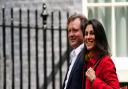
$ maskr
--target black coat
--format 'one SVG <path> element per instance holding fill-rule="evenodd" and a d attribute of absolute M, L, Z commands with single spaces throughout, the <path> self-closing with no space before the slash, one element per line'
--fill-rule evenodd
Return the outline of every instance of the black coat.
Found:
<path fill-rule="evenodd" d="M 84 49 L 78 54 L 77 58 L 73 66 L 73 68 L 72 69 L 69 77 L 68 83 L 67 83 L 67 88 L 66 89 L 82 89 L 82 69 L 83 69 L 83 64 L 84 64 Z M 65 86 L 65 80 L 64 80 L 64 83 L 62 89 L 64 89 L 64 86 Z M 67 71 L 67 72 L 69 72 Z M 65 78 L 66 79 L 66 78 Z"/>

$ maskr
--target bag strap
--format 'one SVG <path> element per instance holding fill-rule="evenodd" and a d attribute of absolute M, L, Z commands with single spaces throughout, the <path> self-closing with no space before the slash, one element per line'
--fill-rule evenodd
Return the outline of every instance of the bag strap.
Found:
<path fill-rule="evenodd" d="M 98 65 L 101 61 L 101 59 L 99 59 L 95 64 L 93 68 L 94 70 L 95 71 Z"/>

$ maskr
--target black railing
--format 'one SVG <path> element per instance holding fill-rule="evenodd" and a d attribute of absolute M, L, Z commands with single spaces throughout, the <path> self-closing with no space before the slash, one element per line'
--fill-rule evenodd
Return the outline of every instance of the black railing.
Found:
<path fill-rule="evenodd" d="M 45 4 L 43 4 L 42 13 L 37 10 L 34 11 L 34 15 L 35 17 L 33 19 L 30 19 L 31 14 L 31 10 L 26 10 L 27 14 L 26 15 L 27 20 L 22 18 L 26 17 L 22 14 L 24 13 L 22 9 L 19 9 L 18 13 L 19 23 L 18 21 L 19 25 L 15 24 L 15 19 L 14 10 L 12 7 L 10 10 L 10 16 L 5 13 L 6 8 L 2 8 L 2 12 L 1 10 L 2 16 L 2 24 L 0 24 L 0 38 L 2 38 L 0 41 L 1 51 L 0 57 L 1 55 L 0 63 L 3 63 L 2 70 L 2 74 L 0 74 L 3 78 L 1 84 L 0 89 L 52 89 L 61 89 L 62 87 L 63 77 L 64 75 L 62 69 L 64 67 L 66 72 L 66 69 L 69 64 L 68 57 L 69 52 L 68 51 L 69 47 L 67 39 L 67 33 L 66 28 L 62 27 L 62 24 L 67 24 L 66 23 L 62 23 L 62 19 L 66 19 L 70 15 L 67 11 L 65 18 L 62 17 L 62 13 L 59 11 L 57 12 L 58 14 L 58 24 L 53 23 L 57 20 L 57 18 L 55 18 L 54 12 L 48 13 L 47 13 Z M 51 18 L 50 23 L 47 22 L 48 18 Z M 35 25 L 31 25 L 31 20 L 35 23 Z M 39 24 L 39 20 L 41 20 L 42 18 L 42 24 Z M 10 17 L 10 24 L 7 18 L 8 17 Z M 58 25 L 58 28 L 55 28 L 54 25 Z M 67 64 L 65 66 L 64 64 L 67 60 Z M 23 20 L 24 22 L 27 25 L 23 25 Z M 8 80 L 8 76 L 12 78 Z M 58 37 L 56 37 L 56 34 L 58 34 Z M 48 25 L 50 24 L 51 26 Z M 66 34 L 64 35 L 61 34 Z M 58 73 L 58 78 L 57 76 Z"/>

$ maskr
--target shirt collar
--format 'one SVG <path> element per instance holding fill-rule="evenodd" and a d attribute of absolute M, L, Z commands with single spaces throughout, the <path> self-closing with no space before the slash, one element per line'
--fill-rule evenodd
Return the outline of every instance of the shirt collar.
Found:
<path fill-rule="evenodd" d="M 82 44 L 78 46 L 78 47 L 73 50 L 75 52 L 75 56 L 76 54 L 77 56 L 84 47 L 84 43 L 82 43 Z"/>
<path fill-rule="evenodd" d="M 75 57 L 77 57 L 80 52 L 84 47 L 84 43 L 83 43 L 76 48 L 71 51 L 70 56 L 70 64 L 72 62 L 72 58 Z"/>

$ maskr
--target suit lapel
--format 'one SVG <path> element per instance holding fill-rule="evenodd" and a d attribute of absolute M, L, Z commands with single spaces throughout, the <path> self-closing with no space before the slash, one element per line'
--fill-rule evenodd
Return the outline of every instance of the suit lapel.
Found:
<path fill-rule="evenodd" d="M 69 70 L 69 69 L 68 67 L 66 74 L 66 76 L 65 76 L 63 84 L 62 89 L 64 89 L 65 85 L 66 77 L 67 79 L 67 74 Z"/>
<path fill-rule="evenodd" d="M 77 69 L 78 66 L 83 57 L 82 58 L 83 54 L 84 56 L 83 49 L 78 55 L 76 60 L 74 64 L 71 72 L 69 77 L 68 84 L 70 84 L 70 82 L 74 73 L 75 69 Z M 67 84 L 67 86 L 68 86 L 68 85 Z"/>

